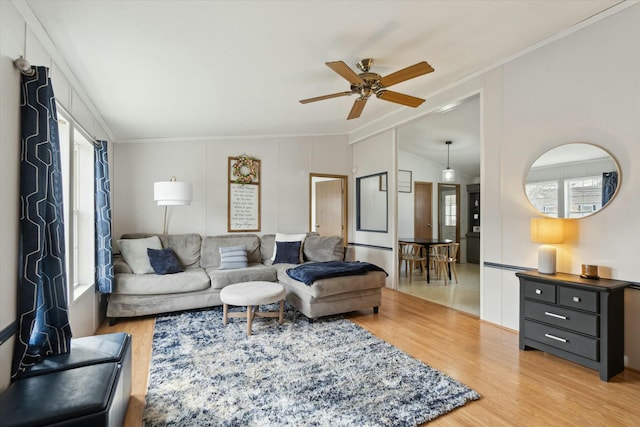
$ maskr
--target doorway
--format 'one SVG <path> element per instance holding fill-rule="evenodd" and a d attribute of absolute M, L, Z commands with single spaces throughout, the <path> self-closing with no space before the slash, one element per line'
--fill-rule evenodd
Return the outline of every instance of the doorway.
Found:
<path fill-rule="evenodd" d="M 469 242 L 466 233 L 470 224 L 469 219 L 467 189 L 468 184 L 481 182 L 480 175 L 480 94 L 475 94 L 466 98 L 454 100 L 449 104 L 397 127 L 397 170 L 411 171 L 414 182 L 432 182 L 432 238 L 445 237 L 460 243 L 457 268 L 459 281 L 445 285 L 443 280 L 433 279 L 429 282 L 415 274 L 411 284 L 404 275 L 398 275 L 398 290 L 425 299 L 475 315 L 480 314 L 480 278 L 481 264 L 469 263 L 466 255 Z M 409 236 L 415 230 L 416 237 L 420 232 L 418 216 L 426 217 L 419 206 L 419 186 L 414 186 L 414 195 L 399 192 L 397 198 L 397 214 L 396 223 L 397 235 L 401 237 Z M 451 168 L 455 170 L 458 179 L 455 183 L 441 181 L 443 170 L 449 161 L 448 147 L 451 151 L 450 156 Z M 453 145 L 447 145 L 446 140 L 453 140 Z"/>
<path fill-rule="evenodd" d="M 317 233 L 322 236 L 342 236 L 344 245 L 348 240 L 347 217 L 348 208 L 347 201 L 348 200 L 347 181 L 348 177 L 344 175 L 316 174 L 311 173 L 310 176 L 310 187 L 309 192 L 310 196 L 309 211 L 310 215 L 309 224 L 309 230 Z"/>

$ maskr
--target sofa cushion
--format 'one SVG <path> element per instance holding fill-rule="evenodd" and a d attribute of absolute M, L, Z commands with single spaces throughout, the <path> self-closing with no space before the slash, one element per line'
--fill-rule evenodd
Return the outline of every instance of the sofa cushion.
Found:
<path fill-rule="evenodd" d="M 221 289 L 231 284 L 252 281 L 266 281 L 273 282 L 277 281 L 277 275 L 275 267 L 271 266 L 266 266 L 262 264 L 250 264 L 247 268 L 243 268 L 232 270 L 221 270 L 217 268 L 209 268 L 206 271 L 210 278 L 211 282 L 211 287 L 214 289 Z"/>
<path fill-rule="evenodd" d="M 182 267 L 176 256 L 176 255 L 172 248 L 156 249 L 147 248 L 150 263 L 155 273 L 159 275 L 179 273 L 183 271 Z"/>
<path fill-rule="evenodd" d="M 276 253 L 274 261 L 273 259 L 273 264 L 279 264 L 283 263 L 292 264 L 299 264 L 300 260 L 300 252 L 302 241 L 284 242 L 276 241 Z"/>
<path fill-rule="evenodd" d="M 202 240 L 201 235 L 194 233 L 190 233 L 188 234 L 179 234 L 166 236 L 167 242 L 164 247 L 168 247 L 172 248 L 181 264 L 185 268 L 196 267 L 200 267 L 200 263 Z"/>
<path fill-rule="evenodd" d="M 158 236 L 152 236 L 147 238 L 135 239 L 122 239 L 117 241 L 122 255 L 124 259 L 131 268 L 134 274 L 146 274 L 153 273 L 154 271 L 150 263 L 147 251 L 148 248 L 157 249 L 162 249 L 162 245 Z"/>
<path fill-rule="evenodd" d="M 242 245 L 246 246 L 248 264 L 262 264 L 260 252 L 260 240 L 258 236 L 254 234 L 236 234 L 232 235 L 208 236 L 202 240 L 201 261 L 201 266 L 206 269 L 213 268 L 217 269 L 220 265 L 220 255 L 219 248 L 223 247 L 238 246 Z"/>
<path fill-rule="evenodd" d="M 219 249 L 221 260 L 219 268 L 221 270 L 228 270 L 248 267 L 247 253 L 245 245 L 240 245 L 238 246 L 224 247 L 220 247 Z"/>
<path fill-rule="evenodd" d="M 155 236 L 159 237 L 164 248 L 171 247 L 174 251 L 183 268 L 196 267 L 200 267 L 200 254 L 202 242 L 202 236 L 196 233 L 164 235 L 158 235 L 150 233 L 129 233 L 122 235 L 121 239 L 137 239 Z"/>
<path fill-rule="evenodd" d="M 210 282 L 209 277 L 202 268 L 188 268 L 182 272 L 169 275 L 161 275 L 151 274 L 143 275 L 129 274 L 123 273 L 114 276 L 114 293 L 121 294 L 141 295 L 182 293 L 203 290 L 210 287 Z"/>
<path fill-rule="evenodd" d="M 343 245 L 343 241 L 341 236 L 327 236 L 309 235 L 304 242 L 303 250 L 305 261 L 319 262 L 332 261 L 343 261 L 344 259 L 345 249 Z"/>

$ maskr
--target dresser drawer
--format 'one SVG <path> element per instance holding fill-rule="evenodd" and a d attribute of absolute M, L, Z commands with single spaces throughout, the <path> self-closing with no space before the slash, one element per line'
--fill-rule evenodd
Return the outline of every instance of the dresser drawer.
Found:
<path fill-rule="evenodd" d="M 599 336 L 599 317 L 594 314 L 583 313 L 567 309 L 562 307 L 526 300 L 524 304 L 524 314 L 525 318 L 539 321 L 573 331 L 597 337 Z"/>
<path fill-rule="evenodd" d="M 524 320 L 524 331 L 525 337 L 536 341 L 595 361 L 599 361 L 599 354 L 598 350 L 599 344 L 599 340 L 595 338 L 591 338 L 543 324 L 528 320 Z"/>
<path fill-rule="evenodd" d="M 524 297 L 529 299 L 533 299 L 550 303 L 556 303 L 556 286 L 552 284 L 549 284 L 531 281 L 524 281 Z"/>
<path fill-rule="evenodd" d="M 596 313 L 598 312 L 598 292 L 592 291 L 560 286 L 558 290 L 558 303 L 566 307 L 575 308 Z"/>

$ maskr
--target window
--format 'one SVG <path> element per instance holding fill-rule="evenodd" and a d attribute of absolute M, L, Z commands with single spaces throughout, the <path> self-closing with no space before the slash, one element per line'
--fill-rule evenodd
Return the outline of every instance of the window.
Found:
<path fill-rule="evenodd" d="M 58 105 L 58 123 L 60 140 L 61 162 L 63 189 L 63 203 L 65 226 L 65 241 L 68 287 L 71 302 L 78 297 L 83 289 L 93 286 L 95 280 L 94 215 L 94 161 L 93 146 L 82 130 L 73 123 L 65 112 Z"/>
<path fill-rule="evenodd" d="M 589 214 L 601 208 L 602 200 L 602 176 L 592 176 L 590 177 L 584 177 L 568 179 L 565 181 L 567 198 L 566 206 L 568 207 L 567 218 L 578 218 Z"/>
<path fill-rule="evenodd" d="M 457 209 L 456 194 L 447 194 L 443 197 L 445 197 L 445 226 L 456 226 Z"/>
<path fill-rule="evenodd" d="M 602 202 L 602 176 L 590 176 L 588 177 L 581 177 L 567 178 L 559 180 L 535 182 L 526 184 L 526 192 L 529 199 L 537 210 L 551 217 L 558 217 L 560 212 L 564 218 L 577 218 L 582 217 L 600 209 Z"/>
<path fill-rule="evenodd" d="M 526 192 L 529 199 L 537 210 L 544 213 L 549 216 L 558 217 L 560 196 L 559 193 L 559 182 L 554 180 L 555 181 L 545 181 L 526 184 Z"/>

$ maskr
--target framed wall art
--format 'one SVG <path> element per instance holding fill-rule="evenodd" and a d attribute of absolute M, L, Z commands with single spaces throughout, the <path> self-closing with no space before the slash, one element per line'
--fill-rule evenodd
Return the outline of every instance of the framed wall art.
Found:
<path fill-rule="evenodd" d="M 412 191 L 412 171 L 404 170 L 398 170 L 398 192 L 411 193 Z"/>
<path fill-rule="evenodd" d="M 249 156 L 243 155 L 241 156 L 228 158 L 229 175 L 228 186 L 228 232 L 259 232 L 261 227 L 260 221 L 261 213 L 260 201 L 261 203 L 260 178 L 260 161 Z"/>

